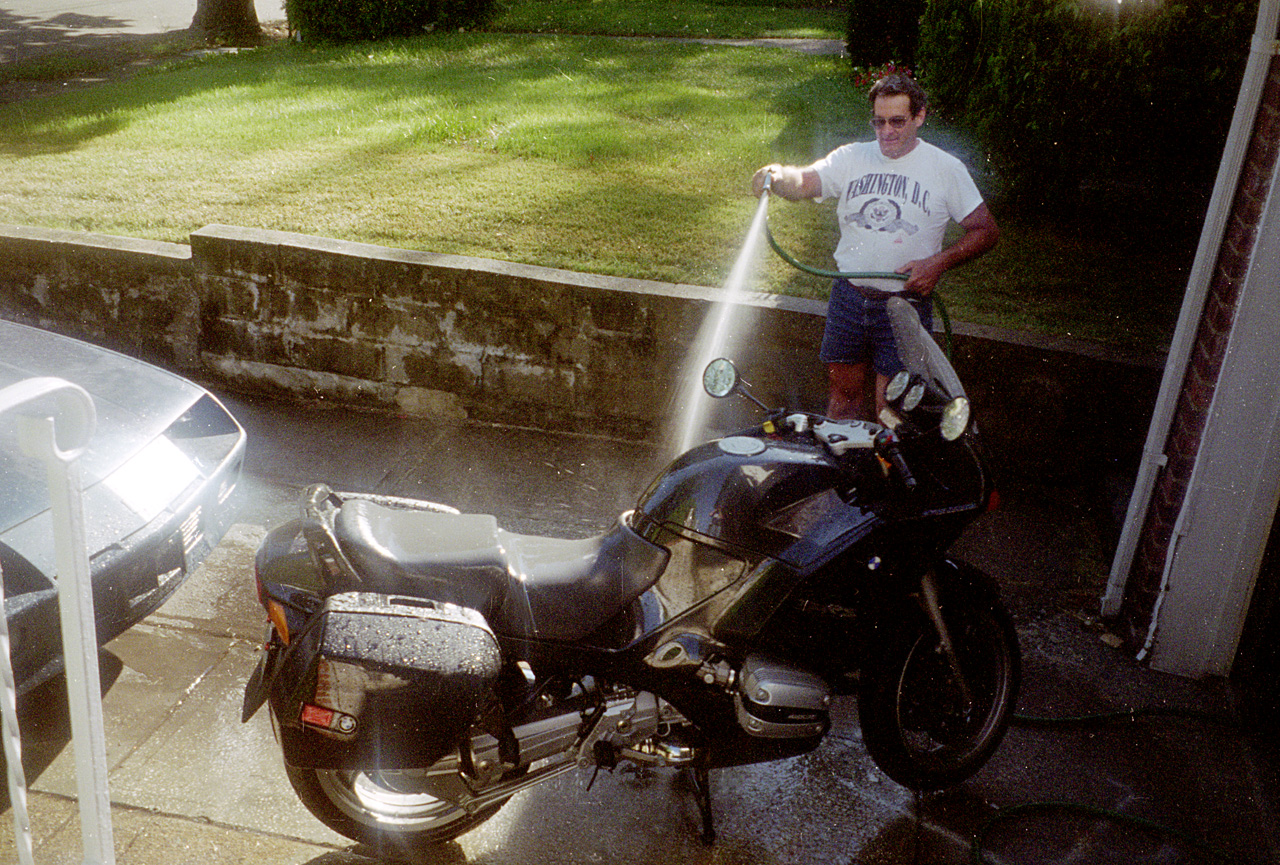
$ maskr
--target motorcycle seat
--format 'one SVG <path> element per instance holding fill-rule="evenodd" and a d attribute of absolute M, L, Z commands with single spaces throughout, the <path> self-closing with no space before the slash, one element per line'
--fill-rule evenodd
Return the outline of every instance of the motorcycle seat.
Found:
<path fill-rule="evenodd" d="M 666 567 L 669 551 L 638 536 L 626 523 L 625 513 L 608 533 L 583 540 L 566 540 L 514 533 L 500 529 L 492 515 L 442 513 L 391 508 L 357 498 L 344 503 L 334 522 L 334 534 L 342 550 L 372 590 L 446 601 L 479 610 L 498 633 L 524 638 L 573 641 L 591 634 L 657 581 Z"/>

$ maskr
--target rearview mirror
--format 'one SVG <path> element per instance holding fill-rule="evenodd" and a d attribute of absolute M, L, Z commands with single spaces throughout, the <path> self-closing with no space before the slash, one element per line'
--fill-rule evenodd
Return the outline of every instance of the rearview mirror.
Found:
<path fill-rule="evenodd" d="M 714 398 L 723 398 L 729 395 L 737 388 L 739 381 L 737 370 L 733 362 L 726 358 L 718 358 L 713 360 L 708 364 L 703 373 L 703 387 L 707 394 Z"/>

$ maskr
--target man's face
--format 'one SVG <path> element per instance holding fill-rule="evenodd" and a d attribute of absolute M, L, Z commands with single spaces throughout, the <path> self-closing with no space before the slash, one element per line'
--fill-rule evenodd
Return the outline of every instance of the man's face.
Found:
<path fill-rule="evenodd" d="M 910 98 L 905 94 L 880 95 L 874 100 L 872 123 L 882 154 L 889 158 L 898 158 L 910 152 L 918 142 L 917 134 L 925 119 L 925 108 L 918 115 L 912 116 L 910 109 Z"/>

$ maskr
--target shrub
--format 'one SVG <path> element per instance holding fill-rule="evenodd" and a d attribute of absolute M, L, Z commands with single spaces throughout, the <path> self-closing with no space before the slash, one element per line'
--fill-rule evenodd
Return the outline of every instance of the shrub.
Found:
<path fill-rule="evenodd" d="M 1146 218 L 1183 214 L 1195 223 L 1210 191 L 1246 59 L 1257 0 L 1231 0 L 1221 3 L 1125 2 L 1123 16 L 1087 0 L 930 0 L 922 19 L 917 61 L 935 110 L 974 133 L 987 150 L 1003 191 L 1004 204 L 1025 212 L 1079 213 L 1113 206 Z"/>
<path fill-rule="evenodd" d="M 914 63 L 920 28 L 920 19 L 925 10 L 926 0 L 850 0 L 846 40 L 847 51 L 855 68 L 880 65 L 894 62 L 909 65 Z"/>
<path fill-rule="evenodd" d="M 286 0 L 285 6 L 290 28 L 306 40 L 342 42 L 376 40 L 394 36 L 410 36 L 437 29 L 451 30 L 481 25 L 497 12 L 497 0 Z"/>

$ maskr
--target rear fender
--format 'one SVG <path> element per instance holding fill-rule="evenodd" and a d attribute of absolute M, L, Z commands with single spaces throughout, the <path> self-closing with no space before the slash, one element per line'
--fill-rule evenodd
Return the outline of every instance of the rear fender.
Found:
<path fill-rule="evenodd" d="M 242 723 L 248 722 L 266 701 L 282 665 L 282 660 L 287 648 L 274 635 L 273 630 L 258 661 L 258 663 L 246 684 L 242 710 Z"/>

